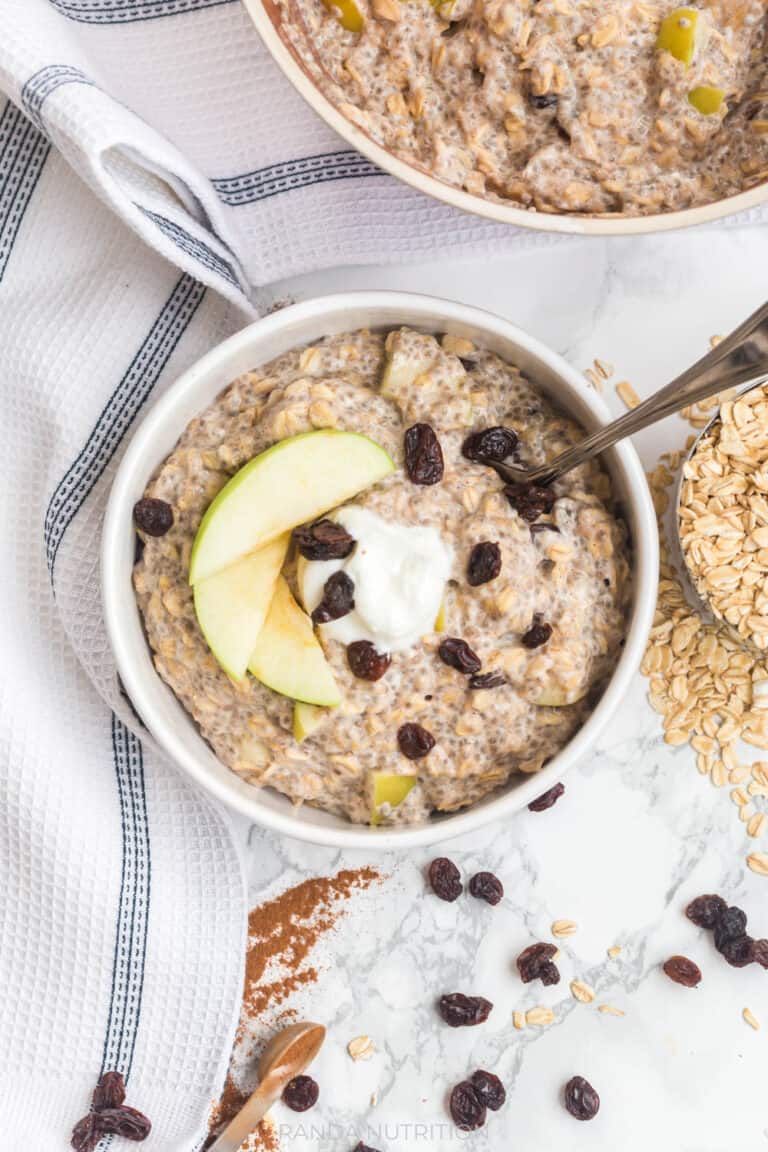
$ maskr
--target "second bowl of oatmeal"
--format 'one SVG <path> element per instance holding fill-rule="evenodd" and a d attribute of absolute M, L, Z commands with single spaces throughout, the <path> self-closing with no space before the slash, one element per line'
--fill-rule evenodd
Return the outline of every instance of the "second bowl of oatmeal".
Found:
<path fill-rule="evenodd" d="M 427 297 L 385 292 L 350 294 L 297 304 L 253 324 L 208 354 L 163 396 L 138 430 L 117 473 L 105 521 L 102 562 L 106 619 L 122 683 L 143 720 L 163 749 L 197 781 L 225 802 L 270 828 L 324 844 L 388 847 L 441 840 L 515 811 L 548 790 L 589 746 L 620 703 L 642 656 L 655 605 L 658 557 L 655 517 L 642 467 L 627 443 L 543 490 L 506 490 L 491 464 L 508 455 L 530 463 L 551 455 L 607 417 L 603 404 L 574 369 L 517 328 L 481 310 Z M 136 529 L 143 547 L 134 560 Z"/>
<path fill-rule="evenodd" d="M 674 0 L 630 3 L 626 0 L 440 0 L 244 0 L 271 55 L 301 95 L 333 129 L 380 168 L 421 191 L 461 209 L 518 227 L 593 235 L 645 233 L 699 224 L 763 204 L 768 198 L 768 17 L 764 0 L 709 0 L 682 6 Z M 318 172 L 338 177 L 340 154 L 312 157 Z"/>

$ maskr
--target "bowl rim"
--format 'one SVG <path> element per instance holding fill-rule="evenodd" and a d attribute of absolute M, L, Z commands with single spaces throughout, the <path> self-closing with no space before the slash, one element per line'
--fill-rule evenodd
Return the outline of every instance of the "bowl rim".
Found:
<path fill-rule="evenodd" d="M 289 808 L 281 812 L 258 803 L 262 790 L 254 787 L 246 795 L 241 777 L 225 767 L 221 777 L 214 775 L 199 755 L 191 754 L 156 712 L 157 686 L 170 690 L 155 671 L 133 593 L 127 604 L 124 580 L 131 580 L 118 559 L 138 490 L 137 477 L 149 477 L 165 457 L 152 452 L 153 440 L 169 422 L 179 438 L 187 424 L 172 420 L 181 398 L 223 371 L 236 357 L 253 348 L 253 367 L 265 362 L 257 347 L 271 337 L 292 336 L 295 346 L 310 338 L 301 328 L 357 310 L 403 314 L 401 320 L 381 320 L 381 324 L 412 324 L 436 331 L 435 313 L 446 330 L 452 323 L 477 328 L 492 338 L 509 342 L 542 363 L 601 423 L 611 418 L 605 404 L 576 369 L 536 338 L 487 310 L 423 294 L 393 291 L 358 291 L 317 297 L 291 305 L 248 325 L 207 352 L 170 385 L 149 410 L 133 434 L 113 480 L 104 519 L 101 549 L 102 600 L 107 634 L 125 692 L 159 747 L 197 784 L 227 806 L 266 828 L 293 838 L 335 848 L 362 848 L 380 851 L 433 844 L 476 829 L 514 813 L 557 783 L 574 761 L 592 747 L 620 703 L 640 665 L 655 611 L 659 559 L 656 515 L 644 470 L 633 446 L 627 440 L 614 448 L 614 470 L 620 471 L 634 522 L 633 602 L 623 651 L 598 704 L 577 733 L 540 772 L 478 805 L 419 824 L 376 829 L 366 825 L 328 826 L 301 822 Z M 129 651 L 137 641 L 137 629 L 147 656 L 148 672 L 133 664 Z M 196 411 L 202 411 L 223 388 L 218 383 L 215 391 Z M 190 715 L 183 710 L 199 741 L 205 743 Z"/>
<path fill-rule="evenodd" d="M 642 216 L 620 216 L 610 217 L 542 212 L 518 207 L 471 194 L 395 156 L 344 115 L 298 64 L 283 40 L 262 0 L 243 0 L 244 6 L 274 61 L 304 100 L 334 131 L 379 168 L 420 192 L 460 210 L 495 222 L 535 231 L 583 236 L 627 236 L 649 234 L 702 225 L 757 207 L 768 201 L 768 182 L 710 203 L 676 211 Z"/>

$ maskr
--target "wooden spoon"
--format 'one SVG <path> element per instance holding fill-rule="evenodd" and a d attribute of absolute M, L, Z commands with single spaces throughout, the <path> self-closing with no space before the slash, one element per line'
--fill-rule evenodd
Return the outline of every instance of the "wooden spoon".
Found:
<path fill-rule="evenodd" d="M 325 1039 L 325 1028 L 321 1025 L 309 1022 L 302 1022 L 285 1027 L 269 1041 L 260 1058 L 258 1066 L 259 1084 L 242 1108 L 210 1148 L 208 1152 L 237 1152 L 244 1140 L 255 1128 L 281 1094 L 287 1083 L 306 1069 L 318 1053 Z"/>

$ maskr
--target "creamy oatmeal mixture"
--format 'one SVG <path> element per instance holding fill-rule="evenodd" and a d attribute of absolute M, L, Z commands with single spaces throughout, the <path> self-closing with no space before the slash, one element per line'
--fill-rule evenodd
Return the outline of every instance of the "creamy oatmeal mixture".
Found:
<path fill-rule="evenodd" d="M 171 505 L 175 522 L 165 536 L 147 537 L 133 580 L 158 670 L 193 717 L 220 759 L 251 784 L 273 786 L 296 802 L 308 802 L 361 823 L 372 819 L 372 771 L 417 775 L 418 781 L 400 805 L 378 814 L 391 822 L 419 822 L 435 810 L 449 811 L 474 803 L 518 773 L 535 773 L 561 748 L 589 713 L 618 656 L 631 591 L 625 525 L 613 512 L 609 476 L 594 462 L 557 481 L 554 503 L 531 523 L 510 502 L 494 469 L 461 455 L 468 433 L 500 424 L 518 433 L 518 459 L 535 464 L 557 453 L 581 435 L 580 429 L 533 389 L 517 369 L 464 340 L 402 330 L 388 335 L 359 330 L 287 353 L 265 367 L 238 378 L 186 431 L 145 492 Z M 236 684 L 221 670 L 198 628 L 188 576 L 191 547 L 204 512 L 227 480 L 257 453 L 296 433 L 327 428 L 366 433 L 393 457 L 396 471 L 356 496 L 351 504 L 395 525 L 433 530 L 445 544 L 448 567 L 439 626 L 405 649 L 391 651 L 391 665 L 376 683 L 354 677 L 344 642 L 317 629 L 343 698 L 301 744 L 293 735 L 293 701 L 270 690 L 249 675 Z M 412 483 L 404 467 L 404 434 L 416 421 L 431 424 L 443 450 L 444 474 L 439 482 L 424 486 Z M 482 674 L 494 674 L 495 687 L 472 689 L 468 676 L 440 659 L 437 650 L 446 637 L 463 638 L 482 661 Z M 473 587 L 468 581 L 468 557 L 478 542 L 498 543 L 501 568 L 495 577 Z M 434 736 L 434 748 L 420 760 L 407 759 L 398 745 L 398 728 L 415 722 Z M 390 380 L 388 395 L 379 390 L 385 365 L 391 356 L 420 367 L 415 379 Z M 532 648 L 522 642 L 533 626 L 549 625 L 552 634 Z M 296 546 L 289 552 L 284 573 L 298 596 Z"/>
<path fill-rule="evenodd" d="M 766 0 L 707 0 L 691 7 L 660 0 L 281 0 L 286 31 L 325 93 L 355 122 L 394 154 L 471 193 L 547 212 L 649 214 L 711 202 L 768 179 L 768 55 L 766 51 Z"/>

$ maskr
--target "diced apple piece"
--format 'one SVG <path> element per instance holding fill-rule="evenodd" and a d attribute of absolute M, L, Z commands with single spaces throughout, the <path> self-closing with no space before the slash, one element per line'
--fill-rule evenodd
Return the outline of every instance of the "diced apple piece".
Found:
<path fill-rule="evenodd" d="M 417 782 L 417 775 L 400 775 L 376 771 L 371 773 L 372 791 L 372 807 L 371 824 L 380 824 L 383 818 L 379 808 L 386 804 L 391 809 L 398 807 L 405 799 Z"/>
<path fill-rule="evenodd" d="M 375 442 L 359 434 L 324 429 L 287 438 L 254 458 L 237 473 L 217 495 L 203 518 L 192 549 L 189 580 L 192 585 L 234 563 L 283 533 L 336 507 L 392 472 L 395 466 L 388 454 Z"/>
<path fill-rule="evenodd" d="M 296 740 L 300 743 L 314 733 L 322 724 L 329 713 L 327 708 L 305 703 L 301 701 L 295 701 L 293 717 L 293 733 Z"/>
<path fill-rule="evenodd" d="M 275 692 L 305 703 L 324 706 L 334 706 L 340 703 L 341 697 L 332 672 L 314 632 L 311 620 L 297 604 L 284 577 L 280 576 L 277 581 L 272 602 L 248 663 L 248 670 L 260 681 Z"/>
<path fill-rule="evenodd" d="M 198 582 L 194 588 L 194 604 L 199 626 L 213 654 L 230 677 L 240 681 L 245 674 L 249 659 L 265 621 L 290 541 L 290 533 L 284 533 L 262 548 L 234 564 Z"/>
<path fill-rule="evenodd" d="M 682 7 L 671 12 L 661 23 L 656 44 L 657 50 L 668 51 L 675 58 L 688 65 L 693 61 L 697 46 L 701 17 L 700 10 L 688 7 Z"/>
<path fill-rule="evenodd" d="M 381 381 L 381 394 L 398 399 L 410 389 L 417 377 L 428 371 L 439 354 L 440 349 L 436 340 L 432 337 L 409 331 L 393 331 L 387 337 L 385 344 L 387 358 Z"/>
<path fill-rule="evenodd" d="M 364 24 L 363 16 L 354 0 L 323 0 L 324 5 L 329 12 L 334 15 L 340 25 L 346 30 L 356 33 L 362 32 Z"/>
<path fill-rule="evenodd" d="M 722 107 L 726 94 L 724 89 L 703 85 L 691 90 L 688 95 L 689 103 L 702 114 L 708 116 L 718 114 Z"/>

